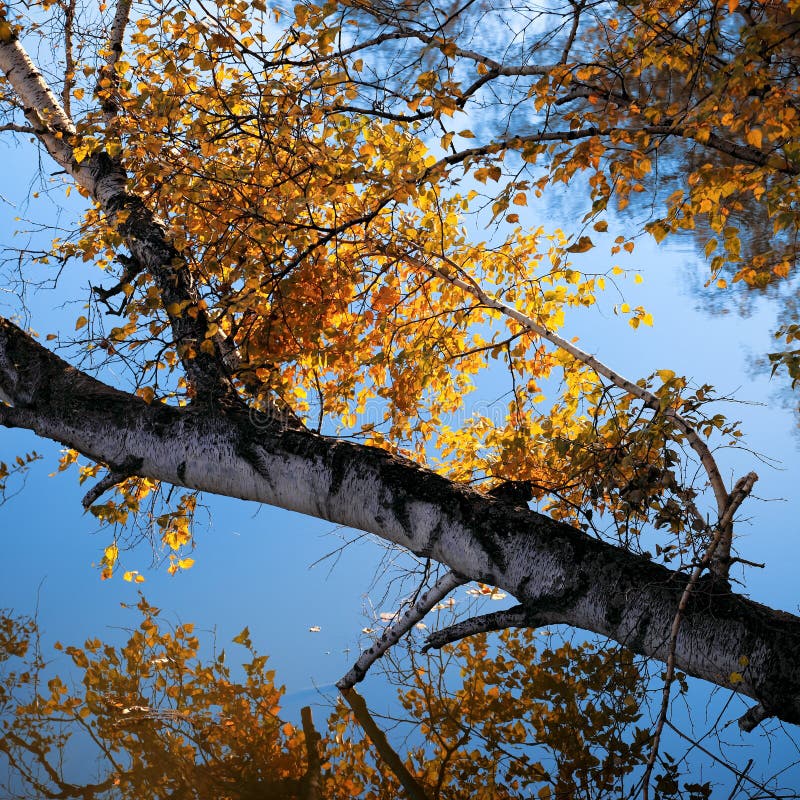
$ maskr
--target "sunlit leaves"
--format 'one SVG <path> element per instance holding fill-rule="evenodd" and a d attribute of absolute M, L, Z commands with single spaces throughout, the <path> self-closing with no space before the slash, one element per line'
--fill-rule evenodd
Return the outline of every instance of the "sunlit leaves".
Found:
<path fill-rule="evenodd" d="M 646 755 L 648 732 L 636 727 L 642 691 L 639 675 L 628 654 L 602 652 L 591 646 L 548 646 L 531 632 L 502 633 L 496 647 L 486 636 L 472 637 L 453 648 L 457 658 L 449 663 L 435 658 L 417 664 L 417 670 L 409 670 L 398 696 L 410 718 L 418 724 L 425 738 L 407 755 L 406 764 L 420 784 L 443 797 L 460 797 L 467 786 L 471 797 L 569 796 L 617 790 Z M 329 750 L 340 780 L 345 777 L 383 798 L 400 792 L 391 773 L 364 770 L 361 763 L 370 746 L 342 704 L 331 722 L 336 735 Z"/>
<path fill-rule="evenodd" d="M 566 248 L 566 252 L 575 253 L 582 253 L 586 252 L 594 247 L 594 244 L 589 236 L 581 236 L 577 241 Z"/>
<path fill-rule="evenodd" d="M 166 303 L 147 269 L 121 276 L 119 319 L 107 328 L 80 325 L 98 351 L 137 366 L 137 394 L 147 403 L 191 403 L 193 394 L 179 367 L 225 341 L 238 352 L 225 369 L 255 416 L 292 411 L 311 427 L 393 450 L 483 491 L 506 480 L 528 481 L 539 509 L 587 529 L 607 514 L 616 526 L 604 534 L 631 542 L 651 510 L 624 488 L 655 467 L 671 470 L 663 450 L 674 430 L 640 423 L 628 397 L 608 391 L 593 371 L 447 280 L 448 275 L 478 286 L 552 332 L 561 330 L 571 309 L 591 307 L 621 268 L 591 274 L 587 253 L 601 250 L 614 200 L 621 210 L 659 171 L 659 139 L 641 126 L 663 126 L 683 109 L 680 91 L 657 90 L 643 103 L 650 75 L 665 74 L 671 88 L 692 68 L 691 54 L 652 36 L 651 23 L 660 14 L 678 27 L 671 8 L 619 8 L 613 23 L 596 22 L 578 33 L 598 58 L 553 65 L 521 81 L 522 103 L 566 126 L 570 136 L 486 138 L 484 129 L 452 115 L 469 104 L 455 61 L 491 82 L 496 68 L 463 52 L 444 32 L 421 60 L 401 67 L 405 80 L 392 91 L 376 78 L 372 47 L 346 49 L 365 32 L 344 6 L 299 4 L 279 24 L 261 5 L 226 0 L 215 5 L 215 19 L 193 7 L 158 7 L 136 20 L 114 79 L 96 90 L 112 94 L 120 112 L 110 130 L 100 110 L 81 117 L 75 144 L 82 159 L 101 149 L 124 160 L 131 187 L 159 215 L 201 298 Z M 745 191 L 757 195 L 766 166 L 698 164 L 682 189 L 669 197 L 664 217 L 647 221 L 647 228 L 659 241 L 702 214 L 714 223 L 714 272 L 744 260 L 740 231 L 720 209 Z M 182 497 L 165 509 L 141 504 L 155 488 L 132 480 L 121 483 L 114 498 L 91 508 L 102 522 L 122 526 L 136 516 L 175 574 L 191 566 L 193 502 Z M 579 231 L 531 229 L 527 206 L 555 181 L 568 183 L 583 176 L 590 200 Z M 112 222 L 90 208 L 79 240 L 58 243 L 60 255 L 95 260 L 108 271 L 128 258 L 119 233 L 126 211 Z M 766 123 L 741 123 L 702 103 L 685 114 L 684 140 L 711 143 L 717 111 L 743 147 L 759 130 L 761 148 L 780 135 Z M 508 394 L 490 409 L 471 405 L 471 394 L 487 372 L 503 375 Z M 637 88 L 608 100 L 608 57 L 620 49 Z M 204 339 L 175 341 L 170 322 L 202 313 L 209 319 Z M 632 329 L 654 324 L 652 315 L 632 300 L 614 307 Z M 607 238 L 611 254 L 635 252 L 636 230 Z M 479 241 L 473 217 L 497 223 L 488 241 Z M 765 272 L 751 263 L 736 277 L 752 282 Z M 510 174 L 518 156 L 540 172 Z M 379 101 L 363 100 L 371 80 Z M 97 77 L 88 64 L 87 89 Z"/>
<path fill-rule="evenodd" d="M 64 785 L 59 764 L 85 723 L 97 748 L 97 782 L 82 788 L 86 798 L 140 798 L 203 791 L 203 795 L 243 800 L 254 795 L 299 798 L 310 766 L 308 742 L 300 729 L 280 719 L 282 693 L 265 656 L 256 653 L 247 627 L 232 641 L 246 652 L 242 665 L 230 668 L 225 651 L 204 658 L 192 623 L 169 624 L 158 609 L 140 599 L 138 623 L 119 646 L 90 637 L 80 646 L 56 646 L 68 656 L 75 672 L 42 678 L 43 660 L 29 646 L 37 630 L 33 623 L 0 615 L 0 661 L 12 667 L 0 695 L 5 752 L 13 756 L 11 773 L 26 786 L 32 770 L 42 769 L 36 795 L 55 796 Z M 410 669 L 398 688 L 402 722 L 420 728 L 397 755 L 420 786 L 446 800 L 460 798 L 467 789 L 473 798 L 514 797 L 547 790 L 556 796 L 592 788 L 612 792 L 642 763 L 648 733 L 636 727 L 644 688 L 631 656 L 621 651 L 602 651 L 591 645 L 551 644 L 529 631 L 514 635 L 504 633 L 495 647 L 483 635 L 457 645 L 452 662 L 432 657 Z M 321 797 L 346 800 L 356 796 L 398 797 L 396 774 L 376 757 L 374 746 L 341 703 L 321 731 L 317 779 Z"/>

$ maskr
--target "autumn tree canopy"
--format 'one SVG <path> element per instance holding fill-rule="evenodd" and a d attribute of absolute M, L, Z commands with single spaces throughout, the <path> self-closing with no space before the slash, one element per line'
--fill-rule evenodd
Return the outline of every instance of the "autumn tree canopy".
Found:
<path fill-rule="evenodd" d="M 676 669 L 754 699 L 741 727 L 751 729 L 767 716 L 800 723 L 800 620 L 732 593 L 728 569 L 740 557 L 733 524 L 758 475 L 725 480 L 713 450 L 742 434 L 710 405 L 714 392 L 664 369 L 642 377 L 596 359 L 563 328 L 567 311 L 603 302 L 603 290 L 621 272 L 613 257 L 647 234 L 659 242 L 688 230 L 709 265 L 707 292 L 738 282 L 759 288 L 794 275 L 799 217 L 798 1 L 521 4 L 303 3 L 286 10 L 259 1 L 79 5 L 77 0 L 0 5 L 0 104 L 3 136 L 35 139 L 47 166 L 88 201 L 80 229 L 59 235 L 45 251 L 22 254 L 23 274 L 47 264 L 92 263 L 94 285 L 74 328 L 43 343 L 9 317 L 0 318 L 0 422 L 64 444 L 63 470 L 78 460 L 87 509 L 110 526 L 102 577 L 115 575 L 126 523 L 147 518 L 171 552 L 171 571 L 190 568 L 191 519 L 200 491 L 272 504 L 367 531 L 447 568 L 445 588 L 474 579 L 514 594 L 519 606 L 434 633 L 432 648 L 486 630 L 561 623 L 592 631 L 666 664 L 665 704 Z M 502 420 L 470 412 L 470 393 L 496 364 L 511 375 L 511 395 Z M 523 209 L 536 197 L 559 196 L 563 184 L 579 199 L 564 231 L 531 226 Z M 778 333 L 787 342 L 772 361 L 796 378 L 798 325 L 790 319 Z M 607 273 L 584 271 L 580 255 L 596 247 L 609 248 Z M 653 323 L 645 308 L 620 305 L 632 328 Z M 159 489 L 172 485 L 185 491 L 165 506 Z M 123 366 L 127 382 L 107 382 L 111 365 Z"/>

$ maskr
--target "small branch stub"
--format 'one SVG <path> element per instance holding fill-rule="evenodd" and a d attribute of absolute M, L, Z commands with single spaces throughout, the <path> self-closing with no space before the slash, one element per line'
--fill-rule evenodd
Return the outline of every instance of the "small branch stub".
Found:
<path fill-rule="evenodd" d="M 109 467 L 109 472 L 85 494 L 81 501 L 84 509 L 88 510 L 92 504 L 108 490 L 135 474 L 142 467 L 143 461 L 141 458 L 130 458 L 124 464 L 114 467 Z"/>
<path fill-rule="evenodd" d="M 749 733 L 753 731 L 761 722 L 773 715 L 760 703 L 748 710 L 738 721 L 738 725 L 741 731 Z"/>

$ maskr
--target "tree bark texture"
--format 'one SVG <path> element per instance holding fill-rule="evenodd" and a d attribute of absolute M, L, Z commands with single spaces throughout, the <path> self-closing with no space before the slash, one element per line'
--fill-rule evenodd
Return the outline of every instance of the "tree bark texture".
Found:
<path fill-rule="evenodd" d="M 637 653 L 661 660 L 666 659 L 672 621 L 688 577 L 523 507 L 484 495 L 379 449 L 323 436 L 304 430 L 282 428 L 270 419 L 264 424 L 239 407 L 204 403 L 182 409 L 145 401 L 101 382 L 69 365 L 12 323 L 0 317 L 0 394 L 10 405 L 0 406 L 0 425 L 29 429 L 48 439 L 55 440 L 113 468 L 134 465 L 136 474 L 192 489 L 261 502 L 366 531 L 447 566 L 461 575 L 500 587 L 517 598 L 532 624 L 564 624 L 605 635 Z M 693 592 L 676 643 L 676 665 L 689 674 L 758 700 L 768 711 L 786 722 L 800 724 L 800 618 L 732 593 L 710 581 Z M 742 674 L 742 681 L 732 685 L 732 673 Z"/>

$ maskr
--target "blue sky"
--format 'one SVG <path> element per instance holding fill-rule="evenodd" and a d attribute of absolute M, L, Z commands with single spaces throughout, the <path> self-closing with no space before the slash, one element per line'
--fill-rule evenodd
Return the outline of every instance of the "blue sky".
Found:
<path fill-rule="evenodd" d="M 31 614 L 37 611 L 46 646 L 56 639 L 75 644 L 89 635 L 122 639 L 121 629 L 134 623 L 119 603 L 135 603 L 139 589 L 171 619 L 195 622 L 199 629 L 216 630 L 217 646 L 223 646 L 247 624 L 257 649 L 270 655 L 272 666 L 298 705 L 311 686 L 330 686 L 350 665 L 357 654 L 361 628 L 368 623 L 365 611 L 393 611 L 392 603 L 382 604 L 383 581 L 372 584 L 386 557 L 385 549 L 366 538 L 343 550 L 338 558 L 315 563 L 342 545 L 341 535 L 354 536 L 327 523 L 272 508 L 221 498 L 206 497 L 210 522 L 199 530 L 195 567 L 172 578 L 165 571 L 147 569 L 152 555 L 147 544 L 124 556 L 124 568 L 139 569 L 147 579 L 141 588 L 116 578 L 103 582 L 93 565 L 109 542 L 109 533 L 82 511 L 75 471 L 49 478 L 58 459 L 58 446 L 38 440 L 27 432 L 1 430 L 0 461 L 35 448 L 46 457 L 33 467 L 23 491 L 0 508 L 0 605 Z M 711 317 L 702 309 L 702 296 L 692 294 L 687 276 L 704 269 L 688 246 L 657 247 L 649 237 L 639 240 L 632 256 L 607 257 L 612 233 L 589 254 L 574 257 L 578 269 L 605 271 L 614 263 L 642 274 L 644 283 L 621 280 L 621 293 L 631 306 L 642 305 L 655 316 L 655 327 L 633 330 L 610 309 L 623 298 L 610 289 L 607 302 L 568 317 L 564 335 L 578 335 L 582 346 L 633 380 L 664 368 L 754 404 L 720 406 L 722 412 L 742 422 L 747 447 L 780 462 L 777 468 L 760 463 L 749 451 L 722 451 L 719 465 L 730 484 L 752 468 L 760 474 L 754 498 L 746 503 L 738 529 L 745 558 L 766 563 L 765 570 L 747 569 L 745 591 L 761 603 L 797 612 L 796 578 L 800 547 L 796 521 L 800 516 L 800 501 L 796 495 L 798 455 L 794 415 L 776 402 L 777 386 L 766 373 L 752 374 L 751 360 L 769 350 L 777 313 L 768 300 L 758 301 L 748 319 L 734 313 Z M 43 333 L 60 329 L 70 333 L 81 304 L 62 307 L 63 300 L 85 298 L 88 281 L 97 281 L 97 272 L 76 262 L 68 265 L 57 292 L 41 291 L 27 297 L 33 327 Z M 0 242 L 9 241 L 36 168 L 36 155 L 30 150 L 0 150 L 6 168 L 1 194 L 17 208 L 0 201 Z M 31 203 L 30 216 L 53 221 L 55 211 L 42 199 Z M 559 225 L 534 205 L 527 210 L 531 224 Z M 491 383 L 481 388 L 481 397 L 503 394 L 508 387 Z M 15 300 L 0 298 L 0 313 L 10 313 Z M 380 684 L 374 678 L 369 691 L 380 693 Z"/>

